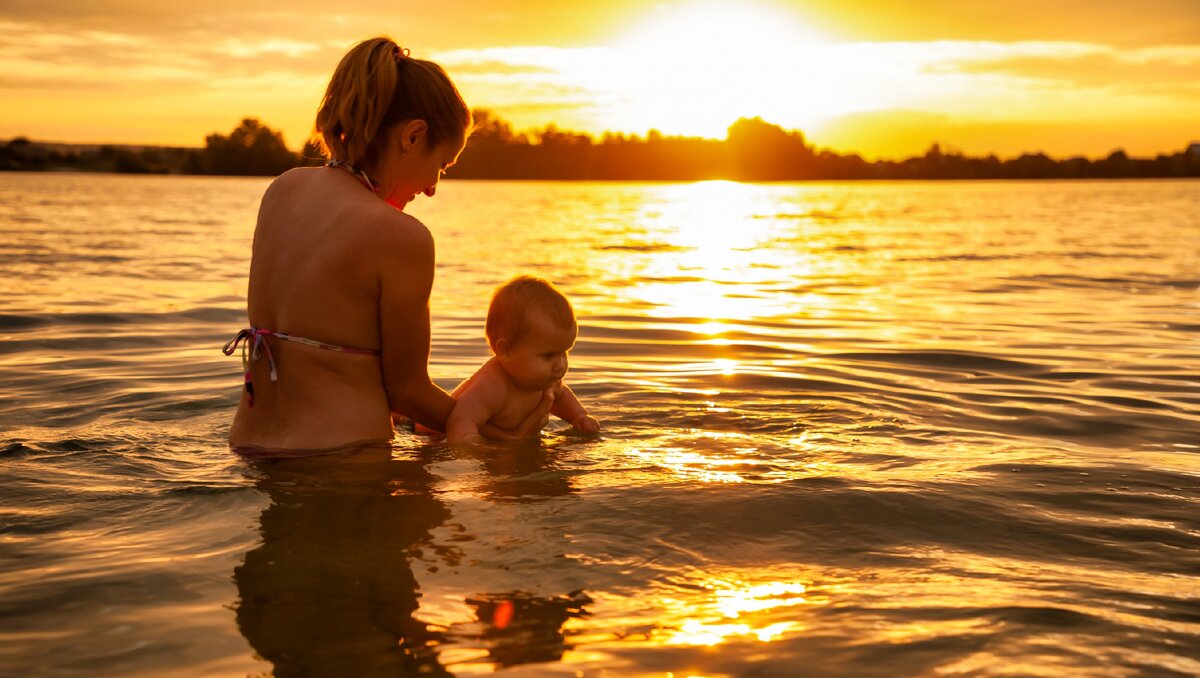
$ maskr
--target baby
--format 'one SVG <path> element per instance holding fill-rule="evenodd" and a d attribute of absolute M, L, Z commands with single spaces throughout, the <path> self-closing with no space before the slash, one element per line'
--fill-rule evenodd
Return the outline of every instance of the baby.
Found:
<path fill-rule="evenodd" d="M 457 387 L 452 394 L 458 400 L 447 422 L 447 438 L 449 442 L 480 441 L 479 427 L 488 422 L 502 428 L 514 428 L 537 407 L 548 389 L 553 397 L 551 413 L 568 422 L 580 433 L 593 434 L 599 431 L 599 423 L 590 415 L 562 379 L 568 368 L 568 353 L 575 343 L 578 328 L 570 302 L 546 280 L 521 275 L 499 288 L 493 296 L 486 321 L 486 334 L 493 356 L 472 376 Z"/>

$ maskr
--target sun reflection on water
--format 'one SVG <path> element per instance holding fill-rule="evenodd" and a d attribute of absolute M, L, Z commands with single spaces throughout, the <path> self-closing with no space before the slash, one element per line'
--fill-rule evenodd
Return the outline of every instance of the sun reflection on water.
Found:
<path fill-rule="evenodd" d="M 713 459 L 701 454 L 680 449 L 658 450 L 653 452 L 631 449 L 629 454 L 634 458 L 667 470 L 679 477 L 706 483 L 738 483 L 745 482 L 744 478 L 734 471 L 722 470 L 713 466 L 734 465 L 741 462 L 737 459 Z"/>
<path fill-rule="evenodd" d="M 709 578 L 699 586 L 707 592 L 700 600 L 681 600 L 666 596 L 658 602 L 663 608 L 680 612 L 682 619 L 675 623 L 661 626 L 670 633 L 661 642 L 668 645 L 688 645 L 713 646 L 735 639 L 743 640 L 756 639 L 761 642 L 770 642 L 791 631 L 801 631 L 805 626 L 796 620 L 777 620 L 780 610 L 806 605 L 807 585 L 798 582 L 776 581 L 758 584 L 750 584 L 734 579 Z M 765 618 L 757 618 L 768 612 L 773 613 Z"/>
<path fill-rule="evenodd" d="M 709 335 L 713 337 L 723 334 L 729 330 L 730 326 L 726 323 L 715 320 L 711 320 L 707 322 L 695 324 L 690 328 L 694 333 Z"/>
<path fill-rule="evenodd" d="M 644 212 L 627 237 L 639 237 L 670 248 L 645 261 L 627 294 L 651 305 L 649 311 L 653 316 L 699 319 L 693 327 L 704 334 L 720 334 L 729 320 L 765 318 L 795 312 L 794 295 L 773 295 L 769 290 L 779 282 L 779 270 L 787 270 L 789 280 L 803 279 L 812 273 L 814 261 L 794 248 L 773 248 L 768 245 L 779 237 L 777 222 L 759 217 L 760 212 L 771 212 L 777 209 L 768 190 L 761 186 L 720 181 L 663 187 L 658 210 Z"/>
<path fill-rule="evenodd" d="M 748 482 L 740 470 L 760 461 L 761 452 L 756 446 L 745 444 L 753 441 L 745 434 L 735 432 L 703 431 L 696 438 L 698 442 L 707 445 L 715 443 L 717 447 L 699 452 L 679 447 L 649 449 L 631 448 L 626 452 L 633 462 L 666 471 L 681 479 L 698 481 L 704 483 L 739 483 Z"/>
<path fill-rule="evenodd" d="M 728 375 L 732 375 L 736 373 L 738 365 L 738 361 L 731 359 L 717 359 L 712 362 L 714 366 L 721 374 Z"/>

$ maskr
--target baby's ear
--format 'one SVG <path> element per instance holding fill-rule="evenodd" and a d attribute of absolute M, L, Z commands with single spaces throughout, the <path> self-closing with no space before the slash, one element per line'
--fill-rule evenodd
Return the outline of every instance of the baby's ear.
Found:
<path fill-rule="evenodd" d="M 507 356 L 511 348 L 509 342 L 505 339 L 498 339 L 493 346 L 493 352 L 498 356 Z"/>

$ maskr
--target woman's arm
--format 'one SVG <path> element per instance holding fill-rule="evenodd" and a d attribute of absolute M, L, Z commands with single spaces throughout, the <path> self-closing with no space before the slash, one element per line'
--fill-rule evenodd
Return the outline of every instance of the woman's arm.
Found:
<path fill-rule="evenodd" d="M 381 246 L 377 248 L 379 257 L 380 299 L 379 305 L 383 378 L 390 409 L 394 414 L 410 418 L 433 430 L 444 431 L 456 401 L 433 383 L 427 374 L 431 343 L 429 300 L 435 269 L 435 250 L 432 236 L 424 225 L 409 215 L 396 213 L 379 225 Z M 525 439 L 535 436 L 547 423 L 554 396 L 548 391 L 537 407 L 514 429 L 503 429 L 491 424 L 483 424 L 478 428 L 484 436 L 496 439 Z"/>
<path fill-rule="evenodd" d="M 390 410 L 394 413 L 408 417 L 430 428 L 443 431 L 455 401 L 429 379 L 428 368 L 431 339 L 429 299 L 434 277 L 435 257 L 433 238 L 427 229 L 414 218 L 398 213 L 381 226 L 383 245 L 379 249 L 380 292 L 379 303 L 383 379 Z"/>

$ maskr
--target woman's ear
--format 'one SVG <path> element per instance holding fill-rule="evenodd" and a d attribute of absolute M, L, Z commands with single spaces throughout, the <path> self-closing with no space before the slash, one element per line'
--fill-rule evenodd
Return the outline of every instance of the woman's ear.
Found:
<path fill-rule="evenodd" d="M 402 150 L 406 152 L 423 141 L 426 137 L 428 133 L 428 124 L 423 120 L 417 119 L 410 121 L 404 125 L 402 131 L 401 144 Z"/>

